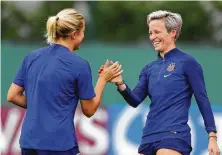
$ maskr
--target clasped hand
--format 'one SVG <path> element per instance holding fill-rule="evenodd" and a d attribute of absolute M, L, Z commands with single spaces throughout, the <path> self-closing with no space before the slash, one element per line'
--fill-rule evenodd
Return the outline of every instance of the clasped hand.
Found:
<path fill-rule="evenodd" d="M 111 61 L 108 60 L 104 63 L 106 64 L 101 65 L 101 66 L 98 71 L 98 75 L 99 77 L 102 76 L 103 73 L 105 72 L 109 72 L 110 68 L 116 68 L 116 73 L 115 71 L 114 75 L 109 78 L 108 82 L 115 83 L 119 83 L 123 81 L 122 74 L 123 70 L 120 69 L 122 69 L 122 65 L 121 65 L 117 62 L 113 63 L 115 62 Z"/>

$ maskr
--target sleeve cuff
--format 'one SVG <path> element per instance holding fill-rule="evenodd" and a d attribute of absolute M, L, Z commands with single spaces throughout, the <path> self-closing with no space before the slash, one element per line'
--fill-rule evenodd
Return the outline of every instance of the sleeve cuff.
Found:
<path fill-rule="evenodd" d="M 78 99 L 82 100 L 88 100 L 94 98 L 96 96 L 95 92 L 93 95 L 87 96 L 83 96 Z"/>
<path fill-rule="evenodd" d="M 127 95 L 128 93 L 129 95 L 128 91 L 129 93 L 129 88 L 127 84 L 124 85 L 126 85 L 126 89 L 122 91 L 118 89 L 120 88 L 117 88 L 117 91 L 123 96 Z"/>
<path fill-rule="evenodd" d="M 217 133 L 216 127 L 207 127 L 206 130 L 209 135 L 210 132 L 214 132 Z"/>
<path fill-rule="evenodd" d="M 22 82 L 20 82 L 15 80 L 14 82 L 13 80 L 13 83 L 21 87 L 24 87 L 24 83 Z"/>

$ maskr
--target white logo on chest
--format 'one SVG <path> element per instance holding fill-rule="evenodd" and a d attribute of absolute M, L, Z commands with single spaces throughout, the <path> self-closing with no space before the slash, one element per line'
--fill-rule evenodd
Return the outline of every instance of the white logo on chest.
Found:
<path fill-rule="evenodd" d="M 175 68 L 176 64 L 174 63 L 170 63 L 167 69 L 168 72 L 172 72 Z M 165 74 L 164 77 L 165 78 L 171 75 L 173 73 L 168 73 L 170 74 Z"/>
<path fill-rule="evenodd" d="M 172 74 L 167 74 L 163 76 L 165 77 L 165 78 L 171 75 Z"/>

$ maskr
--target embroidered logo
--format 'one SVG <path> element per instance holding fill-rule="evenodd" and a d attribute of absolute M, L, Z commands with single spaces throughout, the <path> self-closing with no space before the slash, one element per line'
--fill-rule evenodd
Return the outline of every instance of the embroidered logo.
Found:
<path fill-rule="evenodd" d="M 168 67 L 167 70 L 168 72 L 172 72 L 175 68 L 175 63 L 171 63 Z"/>
<path fill-rule="evenodd" d="M 165 78 L 171 75 L 172 74 L 166 74 L 168 75 L 164 75 L 164 79 Z"/>

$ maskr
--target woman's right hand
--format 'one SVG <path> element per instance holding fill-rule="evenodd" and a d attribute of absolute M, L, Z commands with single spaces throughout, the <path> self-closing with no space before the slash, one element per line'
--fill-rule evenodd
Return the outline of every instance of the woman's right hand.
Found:
<path fill-rule="evenodd" d="M 118 61 L 109 66 L 110 63 L 109 60 L 107 60 L 104 66 L 108 66 L 106 67 L 104 67 L 103 71 L 100 73 L 99 78 L 103 79 L 106 83 L 107 82 L 116 77 L 120 75 L 123 71 L 122 69 L 121 71 L 122 65 L 119 64 Z"/>

